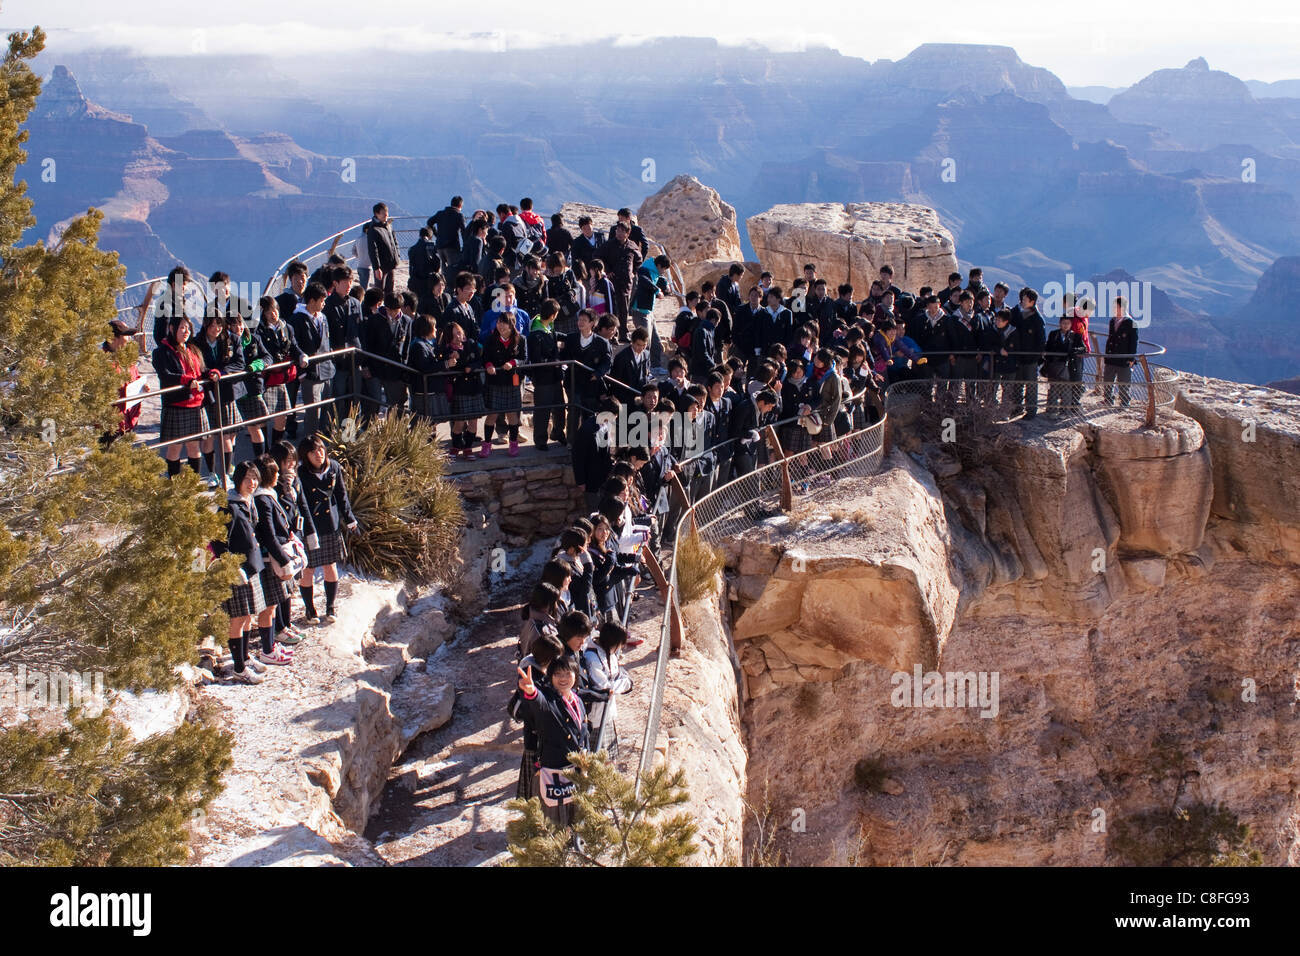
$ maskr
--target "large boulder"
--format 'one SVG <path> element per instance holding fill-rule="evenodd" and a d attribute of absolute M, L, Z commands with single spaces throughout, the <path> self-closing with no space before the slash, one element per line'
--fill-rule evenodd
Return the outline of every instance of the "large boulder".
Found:
<path fill-rule="evenodd" d="M 933 209 L 909 203 L 857 203 L 781 204 L 746 220 L 750 239 L 763 268 L 773 273 L 774 281 L 787 286 L 793 278 L 802 276 L 803 265 L 812 261 L 832 286 L 844 281 L 854 283 L 857 297 L 863 296 L 883 265 L 892 266 L 895 284 L 913 294 L 923 285 L 945 288 L 948 275 L 957 269 L 954 240 Z"/>
<path fill-rule="evenodd" d="M 647 234 L 663 245 L 675 262 L 682 265 L 710 260 L 741 261 L 742 254 L 735 209 L 721 199 L 717 191 L 689 175 L 679 175 L 666 184 L 662 189 L 644 200 L 638 212 L 638 221 Z"/>

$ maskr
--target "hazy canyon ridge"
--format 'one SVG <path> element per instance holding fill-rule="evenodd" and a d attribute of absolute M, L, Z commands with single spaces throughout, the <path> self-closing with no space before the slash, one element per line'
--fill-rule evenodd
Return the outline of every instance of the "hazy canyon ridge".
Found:
<path fill-rule="evenodd" d="M 107 211 L 103 243 L 119 252 L 132 280 L 160 274 L 179 260 L 203 274 L 222 268 L 238 281 L 259 282 L 294 251 L 365 216 L 379 198 L 400 215 L 428 216 L 459 192 L 472 208 L 531 195 L 546 214 L 568 200 L 632 207 L 680 173 L 692 174 L 719 191 L 742 221 L 780 203 L 903 201 L 932 206 L 955 236 L 962 267 L 979 264 L 989 278 L 1042 288 L 1098 279 L 1140 283 L 1150 321 L 1142 337 L 1170 346 L 1169 363 L 1190 372 L 1258 383 L 1300 376 L 1300 346 L 1293 332 L 1300 281 L 1300 101 L 1292 83 L 1250 84 L 1198 61 L 1154 72 L 1131 88 L 1069 90 L 1049 70 L 1023 63 L 1010 47 L 923 43 L 901 61 L 869 61 L 821 48 L 789 53 L 676 37 L 628 47 L 611 41 L 525 51 L 467 51 L 330 58 L 281 56 L 140 55 L 118 50 L 60 51 L 57 34 L 38 63 L 47 83 L 29 128 L 28 163 L 19 170 L 36 202 L 41 237 L 92 204 Z M 742 227 L 743 253 L 754 255 Z"/>

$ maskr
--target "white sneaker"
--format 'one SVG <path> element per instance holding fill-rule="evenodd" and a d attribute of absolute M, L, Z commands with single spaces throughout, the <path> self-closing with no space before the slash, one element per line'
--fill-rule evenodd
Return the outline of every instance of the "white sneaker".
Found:
<path fill-rule="evenodd" d="M 246 660 L 246 667 L 253 669 L 258 674 L 264 673 L 267 669 L 266 664 L 259 660 L 260 651 L 257 653 L 249 656 Z"/>
<path fill-rule="evenodd" d="M 233 681 L 249 684 L 258 684 L 266 680 L 261 674 L 253 670 L 251 666 L 246 666 L 243 671 L 235 671 L 232 676 Z"/>
<path fill-rule="evenodd" d="M 257 660 L 263 665 L 275 665 L 282 666 L 292 664 L 293 658 L 289 655 L 277 644 L 269 655 L 259 650 L 256 656 Z"/>

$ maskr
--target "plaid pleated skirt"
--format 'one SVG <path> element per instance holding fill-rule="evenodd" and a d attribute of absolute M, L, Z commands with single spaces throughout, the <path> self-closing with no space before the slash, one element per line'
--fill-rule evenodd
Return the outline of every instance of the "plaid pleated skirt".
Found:
<path fill-rule="evenodd" d="M 245 395 L 236 401 L 241 420 L 246 420 L 264 417 L 270 413 L 263 394 L 257 395 Z"/>
<path fill-rule="evenodd" d="M 187 408 L 175 406 L 163 406 L 160 429 L 160 439 L 165 442 L 192 436 L 205 430 L 209 427 L 206 407 Z"/>
<path fill-rule="evenodd" d="M 783 426 L 778 435 L 783 450 L 788 455 L 804 451 L 812 447 L 812 438 L 805 429 L 797 424 Z"/>
<path fill-rule="evenodd" d="M 266 609 L 268 605 L 263 589 L 262 575 L 260 574 L 247 582 L 232 586 L 231 596 L 222 602 L 222 608 L 230 618 L 253 616 Z"/>
<path fill-rule="evenodd" d="M 521 386 L 488 384 L 486 407 L 491 412 L 516 412 L 522 409 Z"/>
<path fill-rule="evenodd" d="M 451 417 L 456 420 L 464 420 L 482 416 L 486 411 L 482 394 L 471 394 L 467 395 L 457 394 L 452 396 L 450 404 Z"/>
<path fill-rule="evenodd" d="M 273 415 L 281 415 L 289 413 L 292 408 L 289 399 L 287 388 L 283 385 L 268 387 L 264 392 L 262 397 L 266 410 L 264 414 Z"/>
<path fill-rule="evenodd" d="M 231 430 L 231 426 L 237 425 L 244 420 L 239 412 L 238 402 L 232 401 L 228 403 L 223 403 L 221 407 L 221 426 L 223 432 Z M 211 427 L 216 428 L 217 422 L 215 405 L 210 405 L 208 409 L 208 417 Z"/>
<path fill-rule="evenodd" d="M 309 568 L 316 568 L 345 561 L 345 551 L 343 534 L 339 531 L 318 533 L 319 547 L 308 549 L 307 560 Z"/>
<path fill-rule="evenodd" d="M 260 575 L 264 602 L 266 607 L 275 607 L 286 599 L 289 595 L 287 588 L 293 581 L 284 581 L 276 577 L 269 564 L 269 560 Z"/>
<path fill-rule="evenodd" d="M 448 419 L 451 413 L 450 401 L 443 390 L 426 393 L 411 392 L 411 405 L 413 413 L 434 421 L 442 421 Z"/>
<path fill-rule="evenodd" d="M 522 758 L 516 795 L 519 799 L 526 800 L 538 795 L 536 783 L 537 779 L 537 766 L 540 759 L 540 752 L 525 748 Z"/>

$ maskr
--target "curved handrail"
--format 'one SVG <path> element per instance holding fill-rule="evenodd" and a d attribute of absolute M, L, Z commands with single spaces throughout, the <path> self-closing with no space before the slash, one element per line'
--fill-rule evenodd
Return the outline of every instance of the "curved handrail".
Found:
<path fill-rule="evenodd" d="M 732 527 L 724 523 L 739 512 L 742 525 L 753 521 L 745 513 L 766 500 L 783 493 L 810 497 L 830 485 L 829 477 L 856 467 L 860 475 L 877 472 L 885 456 L 890 402 L 909 389 L 917 393 L 939 387 L 947 395 L 979 394 L 977 390 L 1000 386 L 1023 386 L 1029 383 L 995 379 L 959 380 L 926 377 L 891 384 L 884 392 L 886 412 L 879 422 L 807 451 L 772 462 L 711 491 L 686 508 L 676 525 L 674 542 L 679 543 L 686 527 L 703 538 L 718 537 L 720 528 L 732 533 Z M 681 627 L 678 581 L 678 547 L 673 547 L 656 666 L 637 776 L 638 789 L 643 775 L 651 769 L 660 721 L 669 660 L 675 648 L 675 630 Z M 1143 355 L 1141 364 L 1148 375 L 1146 382 L 1108 383 L 1117 389 L 1126 384 L 1133 390 L 1145 389 L 1159 407 L 1173 404 L 1181 376 L 1178 370 L 1146 362 Z M 1036 382 L 1043 393 L 1048 391 L 1040 386 L 1106 386 L 1100 378 L 1091 383 Z M 965 385 L 973 386 L 973 392 L 966 392 Z"/>
<path fill-rule="evenodd" d="M 766 499 L 777 499 L 792 493 L 791 484 L 800 484 L 800 496 L 811 497 L 830 485 L 829 475 L 850 470 L 863 476 L 877 471 L 884 457 L 884 437 L 887 417 L 878 422 L 792 456 L 784 456 L 716 488 L 685 509 L 674 529 L 674 550 L 667 579 L 668 584 L 655 672 L 637 776 L 637 788 L 645 773 L 651 769 L 662 707 L 668 664 L 677 643 L 675 633 L 680 627 L 680 604 L 678 598 L 678 555 L 683 532 L 687 527 L 700 537 L 717 536 L 728 520 L 737 517 L 741 523 L 752 523 L 747 514 Z"/>

